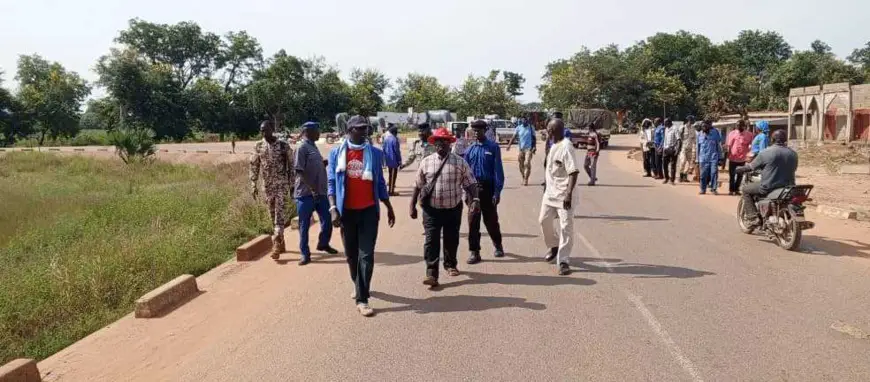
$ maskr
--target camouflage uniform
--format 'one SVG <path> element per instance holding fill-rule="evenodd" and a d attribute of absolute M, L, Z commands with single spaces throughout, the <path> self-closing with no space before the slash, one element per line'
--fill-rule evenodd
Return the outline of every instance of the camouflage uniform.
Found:
<path fill-rule="evenodd" d="M 697 133 L 693 125 L 683 124 L 683 133 L 681 139 L 682 148 L 678 159 L 678 172 L 681 174 L 685 174 L 691 178 L 695 171 L 696 162 L 697 140 Z"/>
<path fill-rule="evenodd" d="M 285 223 L 284 210 L 287 196 L 290 189 L 295 183 L 294 157 L 292 147 L 285 141 L 276 138 L 275 143 L 270 143 L 264 139 L 256 143 L 253 154 L 250 159 L 250 184 L 252 193 L 257 191 L 257 182 L 262 172 L 264 195 L 274 229 L 273 241 L 274 245 L 273 251 L 280 253 L 285 251 L 283 234 Z"/>
<path fill-rule="evenodd" d="M 421 160 L 427 156 L 436 152 L 436 148 L 434 145 L 426 143 L 425 146 L 421 140 L 416 140 L 411 146 L 409 150 L 409 154 L 405 162 L 401 167 L 404 168 L 414 163 L 417 159 Z"/>

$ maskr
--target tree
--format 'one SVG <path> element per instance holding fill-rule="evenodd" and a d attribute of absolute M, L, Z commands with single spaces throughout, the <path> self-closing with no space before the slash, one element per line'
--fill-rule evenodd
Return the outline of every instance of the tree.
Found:
<path fill-rule="evenodd" d="M 463 84 L 454 94 L 454 103 L 459 117 L 480 116 L 487 114 L 496 114 L 502 116 L 509 116 L 518 114 L 521 109 L 513 94 L 518 90 L 514 87 L 522 83 L 522 79 L 518 80 L 516 76 L 510 77 L 506 71 L 500 79 L 500 70 L 492 70 L 488 76 L 478 77 L 469 75 Z"/>
<path fill-rule="evenodd" d="M 213 33 L 203 33 L 198 24 L 191 22 L 181 22 L 173 25 L 153 23 L 132 18 L 129 22 L 129 28 L 121 32 L 115 42 L 124 44 L 143 55 L 153 64 L 164 64 L 171 67 L 174 79 L 178 81 L 181 87 L 186 88 L 196 78 L 208 76 L 216 69 L 215 65 L 221 53 L 221 38 Z M 231 55 L 224 59 L 238 58 Z M 244 49 L 240 48 L 240 52 L 247 53 Z"/>
<path fill-rule="evenodd" d="M 748 73 L 754 76 L 759 80 L 766 78 L 767 74 L 789 59 L 793 53 L 790 46 L 779 33 L 771 31 L 745 30 L 740 32 L 736 40 L 730 41 L 723 44 L 723 49 L 728 58 L 735 60 L 737 65 Z"/>
<path fill-rule="evenodd" d="M 292 55 L 287 55 L 285 51 L 281 50 L 271 59 L 267 67 L 262 70 L 255 71 L 253 75 L 253 82 L 247 87 L 247 92 L 251 105 L 257 113 L 267 115 L 278 126 L 283 126 L 285 121 L 293 124 L 301 121 L 307 117 L 298 112 L 308 106 L 305 101 L 314 89 L 313 84 L 306 77 L 306 63 Z M 296 110 L 297 114 L 288 115 Z"/>
<path fill-rule="evenodd" d="M 831 47 L 826 43 L 822 41 L 817 39 L 811 43 L 811 51 L 819 55 L 826 55 L 831 53 L 832 51 Z"/>
<path fill-rule="evenodd" d="M 2 72 L 0 72 L 0 145 L 12 145 L 16 139 L 23 138 L 32 133 L 30 120 L 24 112 L 23 108 L 18 99 L 14 97 L 10 91 L 2 87 Z"/>
<path fill-rule="evenodd" d="M 31 117 L 34 123 L 34 127 L 39 135 L 39 144 L 42 145 L 46 137 L 74 136 L 79 130 L 79 112 L 82 102 L 90 93 L 90 86 L 74 72 L 68 72 L 63 66 L 56 62 L 49 62 L 37 55 L 19 57 L 17 74 L 16 78 L 19 82 L 19 88 L 18 98 L 24 113 Z"/>
<path fill-rule="evenodd" d="M 703 85 L 699 90 L 698 95 L 702 110 L 707 117 L 718 119 L 721 115 L 729 113 L 738 113 L 746 116 L 752 90 L 755 86 L 754 78 L 735 65 L 724 64 L 712 67 L 700 75 Z"/>
<path fill-rule="evenodd" d="M 508 71 L 504 71 L 503 74 L 507 89 L 508 92 L 511 96 L 516 97 L 523 95 L 523 87 L 526 80 L 522 74 L 517 73 Z"/>
<path fill-rule="evenodd" d="M 105 130 L 109 131 L 117 129 L 120 123 L 120 115 L 119 106 L 116 100 L 112 97 L 106 97 L 99 99 L 93 99 L 87 102 L 85 112 L 81 115 L 80 125 L 82 129 L 101 130 Z"/>
<path fill-rule="evenodd" d="M 187 90 L 188 112 L 192 121 L 200 131 L 209 132 L 219 134 L 221 141 L 225 136 L 233 131 L 231 121 L 232 95 L 224 91 L 223 87 L 217 80 L 204 78 L 198 80 Z"/>
<path fill-rule="evenodd" d="M 802 87 L 832 83 L 847 82 L 851 84 L 857 84 L 864 81 L 864 75 L 855 67 L 839 59 L 830 52 L 830 47 L 817 40 L 812 45 L 809 51 L 797 52 L 772 75 L 770 85 L 773 91 L 784 96 L 788 94 L 790 88 Z"/>
<path fill-rule="evenodd" d="M 443 109 L 452 109 L 453 104 L 450 89 L 446 86 L 441 85 L 436 77 L 429 76 L 415 73 L 411 73 L 406 77 L 397 80 L 397 85 L 395 93 L 391 96 L 391 102 L 396 110 L 404 111 L 411 107 L 419 111 Z"/>
<path fill-rule="evenodd" d="M 247 81 L 251 73 L 263 64 L 262 49 L 258 41 L 252 37 L 245 31 L 239 32 L 230 32 L 225 35 L 221 45 L 220 51 L 215 60 L 216 67 L 224 69 L 224 90 L 229 91 L 231 87 L 236 86 Z"/>
<path fill-rule="evenodd" d="M 855 49 L 847 59 L 851 63 L 862 68 L 864 72 L 865 78 L 870 79 L 870 42 L 867 42 L 863 48 Z"/>
<path fill-rule="evenodd" d="M 350 89 L 351 101 L 351 113 L 366 116 L 375 115 L 376 112 L 383 109 L 384 104 L 383 95 L 385 91 L 389 86 L 389 81 L 383 73 L 374 69 L 354 69 L 351 74 L 351 85 Z"/>

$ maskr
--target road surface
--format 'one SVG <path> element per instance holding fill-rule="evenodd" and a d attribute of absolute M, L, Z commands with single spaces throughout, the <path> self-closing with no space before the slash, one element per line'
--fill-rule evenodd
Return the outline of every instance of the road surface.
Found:
<path fill-rule="evenodd" d="M 483 264 L 466 266 L 467 242 L 460 244 L 461 277 L 442 277 L 443 288 L 432 292 L 423 285 L 422 226 L 407 217 L 409 187 L 399 187 L 404 196 L 393 199 L 399 220 L 393 229 L 381 223 L 371 305 L 378 311 L 374 318 L 363 318 L 355 311 L 349 274 L 341 256 L 315 256 L 312 265 L 297 267 L 298 252 L 286 253 L 279 264 L 267 258 L 247 264 L 229 263 L 199 278 L 202 295 L 160 319 L 138 320 L 128 316 L 38 364 L 46 381 L 329 381 L 592 380 L 597 381 L 870 380 L 870 246 L 859 241 L 846 245 L 811 230 L 805 237 L 807 252 L 784 252 L 763 238 L 739 233 L 730 210 L 734 198 L 696 195 L 693 186 L 664 186 L 640 176 L 623 158 L 632 138 L 616 137 L 600 162 L 599 186 L 579 188 L 581 202 L 575 214 L 576 241 L 572 276 L 556 276 L 555 267 L 542 261 L 545 251 L 537 222 L 541 187 L 521 187 L 515 160 L 506 163 L 507 185 L 500 210 L 507 258 L 495 259 L 484 235 Z M 536 157 L 532 185 L 541 182 L 541 156 Z M 288 250 L 297 246 L 295 231 L 288 233 Z M 412 173 L 405 170 L 399 181 L 409 186 Z M 341 248 L 337 234 L 332 245 Z"/>

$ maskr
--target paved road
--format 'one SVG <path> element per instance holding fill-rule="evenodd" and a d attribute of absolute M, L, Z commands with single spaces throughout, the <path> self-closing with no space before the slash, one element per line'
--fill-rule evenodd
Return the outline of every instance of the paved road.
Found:
<path fill-rule="evenodd" d="M 580 188 L 581 203 L 576 213 L 577 245 L 573 276 L 562 277 L 541 260 L 544 250 L 537 223 L 541 188 L 519 186 L 516 162 L 507 163 L 508 186 L 500 209 L 508 257 L 496 261 L 486 249 L 483 264 L 461 267 L 462 276 L 443 280 L 442 290 L 430 291 L 420 284 L 424 275 L 421 222 L 407 219 L 407 196 L 394 199 L 400 221 L 393 230 L 381 225 L 374 282 L 376 318 L 360 318 L 349 297 L 352 288 L 342 257 L 317 257 L 308 267 L 296 267 L 297 253 L 287 254 L 279 265 L 268 259 L 246 264 L 230 263 L 199 279 L 204 294 L 161 319 L 145 320 L 124 319 L 38 364 L 47 380 L 314 381 L 360 380 L 431 381 L 476 380 L 638 380 L 661 381 L 781 380 L 870 380 L 870 338 L 859 338 L 870 332 L 870 263 L 856 251 L 848 253 L 786 253 L 761 238 L 739 234 L 730 215 L 678 187 L 661 186 L 615 164 L 625 153 L 617 146 L 601 159 L 600 186 Z M 535 178 L 540 182 L 540 158 L 535 158 Z M 403 171 L 401 181 L 408 185 L 411 173 Z M 290 232 L 289 247 L 296 241 Z"/>

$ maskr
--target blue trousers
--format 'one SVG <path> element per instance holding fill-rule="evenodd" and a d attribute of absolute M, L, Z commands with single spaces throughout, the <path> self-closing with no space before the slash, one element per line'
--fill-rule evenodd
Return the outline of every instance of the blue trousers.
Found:
<path fill-rule="evenodd" d="M 708 185 L 711 190 L 716 190 L 718 186 L 718 162 L 713 161 L 711 162 L 699 162 L 700 170 L 700 188 L 701 192 L 706 192 Z"/>
<path fill-rule="evenodd" d="M 299 218 L 300 252 L 302 256 L 310 256 L 310 249 L 308 244 L 309 230 L 311 223 L 311 218 L 314 212 L 318 214 L 321 230 L 318 241 L 317 248 L 319 249 L 328 246 L 332 235 L 332 226 L 328 200 L 326 196 L 318 196 L 316 199 L 311 196 L 296 198 L 297 213 Z"/>

